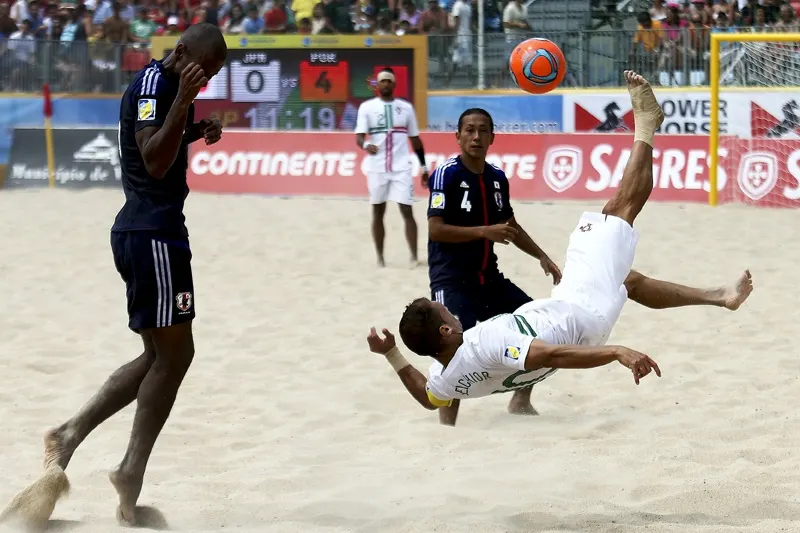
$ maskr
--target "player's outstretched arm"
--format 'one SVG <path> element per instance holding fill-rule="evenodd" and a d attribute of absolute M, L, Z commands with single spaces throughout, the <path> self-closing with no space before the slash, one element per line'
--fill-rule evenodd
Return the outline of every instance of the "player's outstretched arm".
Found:
<path fill-rule="evenodd" d="M 646 307 L 653 309 L 662 309 L 698 305 L 704 305 L 722 307 L 732 310 L 737 310 L 747 299 L 752 292 L 753 288 L 752 276 L 749 270 L 745 270 L 733 283 L 725 287 L 711 288 L 695 288 L 650 278 L 636 271 L 632 270 L 625 282 L 628 298 Z"/>
<path fill-rule="evenodd" d="M 622 346 L 591 346 L 550 344 L 540 340 L 533 340 L 530 346 L 525 361 L 525 370 L 535 370 L 543 368 L 581 369 L 603 366 L 616 361 L 632 370 L 634 378 L 636 384 L 653 370 L 660 378 L 661 372 L 656 362 L 646 355 Z"/>
<path fill-rule="evenodd" d="M 412 366 L 404 357 L 396 345 L 394 337 L 387 329 L 381 330 L 386 338 L 381 338 L 373 326 L 367 338 L 371 352 L 383 355 L 396 372 L 410 395 L 423 407 L 430 410 L 435 410 L 439 407 L 432 404 L 428 396 L 426 387 L 427 383 L 427 377 Z"/>

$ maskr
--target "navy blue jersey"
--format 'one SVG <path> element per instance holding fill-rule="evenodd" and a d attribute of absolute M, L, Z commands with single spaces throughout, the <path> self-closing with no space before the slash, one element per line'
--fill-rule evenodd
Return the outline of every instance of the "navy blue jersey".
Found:
<path fill-rule="evenodd" d="M 508 180 L 503 171 L 487 163 L 483 174 L 477 175 L 468 170 L 458 157 L 449 160 L 436 168 L 430 179 L 428 217 L 441 217 L 445 224 L 464 227 L 487 226 L 502 223 L 510 219 L 514 214 L 510 202 Z M 487 278 L 500 276 L 497 266 L 497 258 L 493 250 L 494 242 L 484 239 L 463 243 L 449 243 L 435 242 L 428 239 L 428 262 L 431 288 L 449 284 L 483 284 Z"/>
<path fill-rule="evenodd" d="M 177 75 L 165 72 L 160 61 L 153 60 L 148 66 L 138 73 L 123 95 L 120 107 L 119 126 L 119 143 L 123 190 L 125 195 L 125 203 L 116 218 L 112 232 L 144 230 L 153 231 L 169 235 L 187 235 L 183 211 L 184 203 L 189 191 L 186 174 L 188 163 L 188 140 L 186 134 L 173 164 L 162 179 L 156 179 L 148 174 L 135 138 L 136 132 L 147 127 L 162 127 L 178 92 L 180 79 Z M 187 128 L 193 124 L 194 108 L 191 104 L 187 116 Z"/>

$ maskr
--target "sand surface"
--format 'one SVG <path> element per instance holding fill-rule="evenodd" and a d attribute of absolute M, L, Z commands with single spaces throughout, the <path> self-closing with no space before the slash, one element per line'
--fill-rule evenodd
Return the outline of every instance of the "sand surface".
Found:
<path fill-rule="evenodd" d="M 435 414 L 417 407 L 386 362 L 368 352 L 364 338 L 370 325 L 395 329 L 405 303 L 428 292 L 426 269 L 409 270 L 397 208 L 388 210 L 387 269 L 375 269 L 368 222 L 369 205 L 361 201 L 215 196 L 192 193 L 187 204 L 196 286 L 196 359 L 151 460 L 140 503 L 157 507 L 175 531 L 479 533 L 566 531 L 615 532 L 751 532 L 796 531 L 800 520 L 800 478 L 797 325 L 800 320 L 796 280 L 800 254 L 797 211 L 728 207 L 649 205 L 637 223 L 642 235 L 635 266 L 648 275 L 699 285 L 727 284 L 749 266 L 757 289 L 740 312 L 701 307 L 660 312 L 627 305 L 610 341 L 649 352 L 661 365 L 663 378 L 648 377 L 639 387 L 619 364 L 588 371 L 562 371 L 535 388 L 534 403 L 542 416 L 524 419 L 506 414 L 507 395 L 463 403 L 458 428 L 440 428 Z M 0 191 L 0 454 L 0 506 L 34 478 L 41 467 L 43 430 L 70 417 L 118 366 L 140 354 L 140 340 L 127 329 L 124 286 L 113 266 L 107 232 L 123 198 L 118 191 Z M 129 407 L 89 436 L 67 470 L 74 490 L 55 510 L 53 531 L 114 532 L 116 497 L 105 474 L 120 461 L 128 439 L 134 406 Z M 518 219 L 561 265 L 568 235 L 585 204 L 516 204 Z M 535 262 L 513 247 L 499 250 L 501 270 L 536 297 L 549 295 L 549 283 Z M 429 364 L 407 353 L 425 373 Z M 422 224 L 425 205 L 414 206 Z"/>

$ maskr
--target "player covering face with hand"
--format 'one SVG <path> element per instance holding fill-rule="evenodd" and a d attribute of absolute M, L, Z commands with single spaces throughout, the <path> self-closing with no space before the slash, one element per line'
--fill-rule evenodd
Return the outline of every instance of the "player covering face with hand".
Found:
<path fill-rule="evenodd" d="M 109 476 L 119 496 L 118 519 L 128 525 L 136 525 L 136 506 L 143 484 L 146 467 L 157 438 L 168 418 L 183 379 L 193 359 L 194 345 L 192 330 L 195 308 L 190 249 L 183 208 L 188 189 L 186 174 L 189 144 L 202 139 L 207 144 L 217 143 L 221 135 L 221 126 L 217 120 L 203 119 L 195 123 L 193 102 L 199 92 L 223 67 L 228 49 L 218 27 L 206 23 L 191 25 L 182 35 L 171 53 L 162 60 L 154 60 L 135 77 L 121 99 L 119 142 L 125 203 L 118 214 L 111 231 L 111 245 L 116 268 L 125 282 L 130 329 L 139 334 L 143 343 L 143 353 L 114 372 L 93 398 L 69 420 L 46 433 L 45 440 L 45 467 L 66 469 L 76 449 L 97 426 L 136 400 L 137 406 L 127 450 L 120 464 Z"/>
<path fill-rule="evenodd" d="M 448 406 L 454 400 L 480 397 L 499 392 L 511 391 L 537 383 L 561 368 L 593 368 L 616 361 L 630 369 L 636 383 L 653 371 L 660 376 L 659 366 L 647 355 L 626 347 L 605 344 L 627 298 L 656 309 L 695 305 L 713 305 L 735 310 L 746 300 L 753 289 L 748 270 L 731 286 L 724 289 L 696 289 L 648 278 L 631 269 L 639 236 L 632 226 L 652 191 L 652 154 L 654 133 L 663 121 L 664 115 L 648 83 L 634 72 L 625 71 L 633 106 L 635 123 L 634 145 L 618 191 L 600 213 L 584 212 L 570 238 L 562 280 L 552 291 L 550 298 L 527 303 L 512 313 L 502 314 L 465 331 L 456 317 L 441 304 L 424 298 L 417 299 L 407 307 L 400 322 L 400 333 L 405 344 L 417 354 L 434 357 L 442 370 L 432 370 L 428 379 L 406 361 L 395 345 L 393 336 L 385 329 L 383 339 L 373 327 L 368 337 L 371 351 L 383 354 L 396 371 L 407 390 L 424 408 L 433 409 Z"/>

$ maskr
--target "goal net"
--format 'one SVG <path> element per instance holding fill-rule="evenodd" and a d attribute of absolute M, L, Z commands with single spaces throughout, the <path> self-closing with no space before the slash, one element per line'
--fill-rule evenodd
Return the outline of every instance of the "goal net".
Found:
<path fill-rule="evenodd" d="M 711 204 L 735 202 L 774 207 L 800 207 L 800 89 L 800 33 L 714 33 L 711 37 L 710 65 L 711 109 L 710 153 L 711 157 L 709 199 Z"/>

